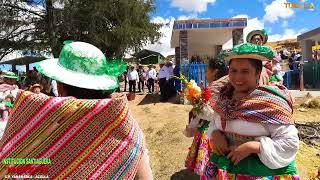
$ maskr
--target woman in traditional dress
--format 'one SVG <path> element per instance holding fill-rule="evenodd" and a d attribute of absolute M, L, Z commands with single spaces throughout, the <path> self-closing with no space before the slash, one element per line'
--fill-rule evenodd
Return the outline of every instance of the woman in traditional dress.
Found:
<path fill-rule="evenodd" d="M 133 118 L 129 109 L 127 100 L 125 95 L 112 93 L 119 85 L 117 77 L 126 70 L 126 65 L 121 61 L 117 60 L 107 62 L 106 58 L 100 50 L 91 44 L 80 42 L 66 42 L 58 59 L 51 59 L 40 62 L 36 66 L 40 73 L 57 81 L 59 97 L 51 97 L 44 94 L 36 94 L 26 91 L 19 93 L 12 114 L 0 143 L 0 159 L 9 158 L 49 158 L 51 163 L 47 165 L 18 165 L 10 166 L 4 163 L 0 164 L 0 177 L 14 173 L 21 167 L 30 175 L 37 174 L 40 170 L 51 179 L 133 179 L 136 175 L 145 180 L 153 179 L 142 132 L 137 123 Z"/>
<path fill-rule="evenodd" d="M 186 137 L 192 137 L 194 138 L 185 162 L 185 167 L 190 170 L 199 175 L 202 175 L 205 167 L 209 159 L 209 144 L 208 140 L 207 132 L 209 125 L 209 121 L 205 120 L 193 115 L 191 111 L 189 114 L 189 125 L 186 126 L 185 133 Z M 227 73 L 227 68 L 224 60 L 218 59 L 210 59 L 206 68 L 206 74 L 205 72 L 207 82 L 209 83 L 209 88 L 214 81 L 226 75 Z"/>
<path fill-rule="evenodd" d="M 266 44 L 268 39 L 268 35 L 266 31 L 263 29 L 261 30 L 254 30 L 249 33 L 246 38 L 247 42 L 250 43 L 260 45 L 264 45 Z M 272 67 L 271 62 L 263 62 L 263 66 L 259 82 L 261 86 L 262 85 L 268 85 L 269 83 L 270 78 L 272 75 Z M 275 50 L 274 53 L 275 54 L 276 54 Z"/>
<path fill-rule="evenodd" d="M 19 87 L 17 85 L 17 81 L 19 78 L 15 73 L 8 71 L 10 72 L 5 72 L 2 76 L 2 77 L 4 81 L 1 85 L 0 83 L 0 101 L 4 100 L 8 95 L 12 95 L 15 98 L 19 90 Z"/>
<path fill-rule="evenodd" d="M 14 99 L 13 95 L 7 95 L 5 99 L 6 100 L 3 100 L 0 104 L 0 114 L 1 116 L 0 121 L 5 122 L 1 124 L 5 124 L 8 120 L 10 114 L 10 110 L 13 106 Z M 2 131 L 3 133 L 3 131 L 5 127 L 1 127 Z M 0 134 L 2 135 L 2 133 Z"/>
<path fill-rule="evenodd" d="M 229 75 L 230 83 L 228 83 L 222 88 L 216 101 L 210 103 L 214 111 L 208 134 L 212 141 L 210 141 L 212 152 L 209 162 L 201 179 L 241 180 L 280 179 L 299 179 L 294 162 L 299 143 L 298 133 L 293 121 L 292 116 L 293 111 L 292 106 L 293 99 L 287 89 L 283 86 L 259 86 L 259 81 L 262 68 L 262 61 L 270 61 L 275 56 L 269 47 L 246 43 L 235 46 L 224 58 L 229 61 Z"/>

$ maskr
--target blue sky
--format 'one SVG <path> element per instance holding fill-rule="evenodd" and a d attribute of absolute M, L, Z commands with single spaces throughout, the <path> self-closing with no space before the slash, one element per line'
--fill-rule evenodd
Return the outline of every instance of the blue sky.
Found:
<path fill-rule="evenodd" d="M 240 0 L 155 0 L 156 11 L 150 14 L 152 22 L 169 24 L 159 29 L 163 34 L 158 43 L 145 45 L 144 48 L 156 51 L 161 53 L 165 56 L 174 54 L 174 50 L 170 46 L 170 42 L 173 24 L 174 20 L 201 18 L 221 18 L 244 17 L 248 18 L 248 26 L 244 30 L 244 36 L 252 30 L 265 28 L 269 35 L 269 41 L 273 41 L 287 39 L 295 38 L 300 34 L 313 29 L 320 27 L 320 0 Z M 296 4 L 305 3 L 309 4 L 313 3 L 315 7 L 313 11 L 305 9 L 287 9 L 284 4 L 285 2 L 298 3 Z M 29 0 L 36 4 L 40 4 L 43 0 Z M 12 67 L 6 66 L 0 69 L 9 69 Z M 53 5 L 59 7 L 59 2 Z M 17 69 L 25 69 L 22 66 Z"/>
<path fill-rule="evenodd" d="M 266 29 L 269 35 L 269 41 L 273 41 L 287 39 L 295 38 L 302 33 L 316 28 L 320 26 L 320 0 L 298 0 L 294 1 L 280 0 L 156 0 L 156 11 L 150 15 L 153 22 L 162 23 L 168 23 L 170 26 L 162 27 L 161 32 L 165 35 L 160 40 L 161 44 L 147 45 L 145 48 L 159 51 L 165 55 L 174 54 L 174 50 L 170 48 L 170 42 L 173 20 L 182 19 L 205 18 L 221 18 L 244 17 L 248 17 L 248 26 L 244 31 L 245 36 L 250 31 L 254 29 Z M 316 8 L 314 10 L 302 9 L 290 9 L 285 7 L 285 2 L 294 2 L 298 4 L 305 3 L 309 6 L 312 2 Z"/>

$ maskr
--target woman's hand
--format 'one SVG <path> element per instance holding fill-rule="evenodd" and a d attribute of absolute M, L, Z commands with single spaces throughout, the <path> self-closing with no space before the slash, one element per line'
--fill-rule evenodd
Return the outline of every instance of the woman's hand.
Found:
<path fill-rule="evenodd" d="M 231 160 L 232 163 L 236 165 L 237 164 L 242 160 L 250 155 L 250 154 L 255 153 L 259 153 L 260 151 L 260 142 L 256 141 L 250 141 L 248 142 L 243 144 L 237 147 L 231 149 L 231 151 L 228 155 L 227 158 Z"/>
<path fill-rule="evenodd" d="M 210 141 L 211 146 L 213 151 L 217 152 L 220 155 L 226 155 L 229 151 L 228 145 L 225 135 L 223 135 L 218 129 L 216 132 L 215 130 L 212 134 Z"/>

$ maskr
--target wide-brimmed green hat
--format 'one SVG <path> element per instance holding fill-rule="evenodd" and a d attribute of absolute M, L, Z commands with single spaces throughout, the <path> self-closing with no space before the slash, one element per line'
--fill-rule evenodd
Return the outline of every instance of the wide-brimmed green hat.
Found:
<path fill-rule="evenodd" d="M 19 78 L 15 73 L 8 71 L 9 72 L 5 72 L 4 76 L 3 74 L 2 77 L 12 79 L 18 79 Z"/>
<path fill-rule="evenodd" d="M 264 44 L 266 43 L 268 39 L 268 35 L 266 31 L 263 29 L 261 30 L 254 30 L 250 32 L 247 36 L 246 40 L 249 44 L 250 43 L 252 38 L 256 35 L 260 35 L 262 38 L 262 43 Z"/>
<path fill-rule="evenodd" d="M 270 61 L 274 58 L 274 54 L 271 48 L 267 47 L 268 46 L 263 46 L 250 43 L 245 43 L 241 44 L 234 46 L 232 50 L 230 51 L 225 52 L 222 56 L 223 56 L 225 60 L 238 59 L 255 59 L 263 61 Z"/>
<path fill-rule="evenodd" d="M 102 51 L 96 47 L 88 43 L 82 42 L 73 42 L 67 41 L 64 46 L 60 53 L 59 59 L 50 59 L 42 61 L 36 64 L 36 67 L 40 73 L 48 77 L 56 80 L 63 83 L 77 87 L 89 89 L 100 90 L 107 90 L 107 91 L 116 89 L 119 86 L 118 77 L 121 74 L 126 71 L 126 63 L 120 60 L 114 60 L 108 61 Z"/>

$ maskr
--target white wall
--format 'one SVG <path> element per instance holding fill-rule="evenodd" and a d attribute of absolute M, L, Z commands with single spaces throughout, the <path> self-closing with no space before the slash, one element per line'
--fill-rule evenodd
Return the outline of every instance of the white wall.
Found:
<path fill-rule="evenodd" d="M 215 53 L 216 49 L 215 45 L 199 44 L 191 44 L 191 47 L 193 48 L 189 48 L 188 53 L 188 57 L 190 60 L 192 56 L 196 56 L 199 55 L 201 57 L 207 56 L 211 57 L 215 56 Z"/>

